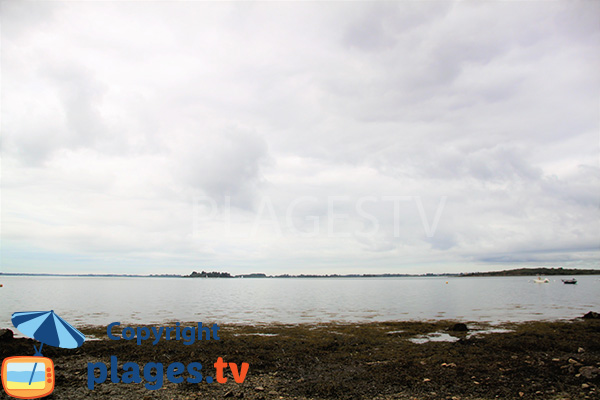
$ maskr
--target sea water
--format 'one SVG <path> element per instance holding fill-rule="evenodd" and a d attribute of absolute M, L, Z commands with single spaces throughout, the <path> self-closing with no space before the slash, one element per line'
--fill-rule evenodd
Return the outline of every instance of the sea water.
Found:
<path fill-rule="evenodd" d="M 0 276 L 0 327 L 12 327 L 10 319 L 13 312 L 53 310 L 75 326 L 88 325 L 106 325 L 114 321 L 125 323 L 161 324 L 176 321 L 258 324 L 277 322 L 284 323 L 354 322 L 400 320 L 432 320 L 449 319 L 497 323 L 536 320 L 551 320 L 576 318 L 591 310 L 600 311 L 600 276 L 577 276 L 578 285 L 564 285 L 561 280 L 569 277 L 549 277 L 550 283 L 535 284 L 532 277 L 411 277 L 387 278 L 183 278 Z"/>

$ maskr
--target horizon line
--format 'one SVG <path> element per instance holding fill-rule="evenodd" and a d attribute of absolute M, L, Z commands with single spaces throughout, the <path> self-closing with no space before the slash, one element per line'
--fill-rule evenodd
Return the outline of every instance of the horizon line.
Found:
<path fill-rule="evenodd" d="M 580 268 L 546 267 L 523 267 L 503 270 L 462 272 L 451 272 L 435 273 L 431 272 L 419 273 L 351 273 L 344 274 L 340 273 L 326 274 L 269 274 L 258 272 L 235 274 L 230 274 L 227 272 L 211 271 L 207 273 L 220 273 L 229 274 L 219 278 L 241 278 L 245 277 L 260 278 L 292 278 L 297 277 L 301 278 L 320 277 L 339 278 L 348 277 L 412 277 L 435 276 L 465 276 L 483 274 L 498 274 L 510 272 L 520 271 L 524 272 L 528 270 L 545 270 L 571 272 L 589 272 L 592 274 L 600 274 L 600 268 Z M 166 273 L 144 274 L 102 273 L 56 273 L 34 272 L 0 272 L 0 276 L 53 276 L 76 277 L 165 277 L 182 278 L 191 277 L 192 273 L 198 272 L 194 271 L 189 274 L 170 274 Z M 216 277 L 207 277 L 208 278 L 218 278 Z"/>

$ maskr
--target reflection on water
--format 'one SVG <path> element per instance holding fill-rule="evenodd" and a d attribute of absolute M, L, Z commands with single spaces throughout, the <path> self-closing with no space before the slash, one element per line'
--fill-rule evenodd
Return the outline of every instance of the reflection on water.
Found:
<path fill-rule="evenodd" d="M 10 316 L 15 311 L 55 310 L 58 314 L 77 325 L 104 325 L 114 321 L 125 323 L 163 323 L 171 321 L 189 321 L 251 324 L 277 322 L 296 323 L 402 320 L 451 319 L 487 322 L 568 319 L 580 316 L 591 310 L 600 311 L 600 282 L 595 276 L 579 276 L 577 285 L 563 285 L 560 279 L 567 277 L 552 277 L 551 282 L 543 285 L 534 284 L 530 277 L 424 278 L 402 278 L 226 279 L 56 277 L 28 277 L 0 276 L 4 287 L 0 289 L 0 327 L 11 327 Z"/>
<path fill-rule="evenodd" d="M 436 332 L 426 335 L 420 335 L 416 337 L 408 339 L 410 341 L 417 344 L 421 344 L 429 342 L 455 342 L 459 340 L 459 338 L 455 336 L 450 335 L 446 333 Z"/>
<path fill-rule="evenodd" d="M 443 332 L 434 332 L 410 338 L 408 340 L 416 344 L 423 344 L 429 342 L 456 342 L 462 337 L 467 338 L 480 337 L 487 334 L 496 333 L 506 333 L 513 332 L 513 330 L 500 328 L 486 328 L 484 329 L 481 328 L 473 330 L 469 330 L 468 333 L 455 333 L 451 334 Z M 390 334 L 403 331 L 392 331 L 387 333 Z"/>

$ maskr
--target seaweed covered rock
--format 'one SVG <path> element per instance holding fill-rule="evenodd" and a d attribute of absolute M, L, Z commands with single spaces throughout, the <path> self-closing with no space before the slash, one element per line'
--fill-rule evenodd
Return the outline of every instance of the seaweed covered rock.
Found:
<path fill-rule="evenodd" d="M 468 328 L 466 324 L 462 323 L 456 323 L 452 327 L 451 326 L 449 330 L 455 332 L 464 332 L 468 331 Z"/>
<path fill-rule="evenodd" d="M 7 341 L 12 340 L 14 336 L 13 331 L 12 331 L 9 329 L 0 329 L 0 341 Z"/>
<path fill-rule="evenodd" d="M 593 379 L 597 376 L 600 375 L 600 369 L 596 367 L 592 366 L 584 366 L 579 369 L 579 373 L 584 377 L 588 379 Z"/>
<path fill-rule="evenodd" d="M 600 314 L 596 312 L 590 311 L 584 315 L 583 318 L 586 319 L 600 319 Z"/>

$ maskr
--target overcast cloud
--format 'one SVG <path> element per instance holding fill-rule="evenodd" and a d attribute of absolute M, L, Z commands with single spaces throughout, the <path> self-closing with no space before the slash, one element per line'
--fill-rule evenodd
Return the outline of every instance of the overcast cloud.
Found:
<path fill-rule="evenodd" d="M 52 2 L 1 1 L 2 272 L 51 272 L 188 273 L 195 269 L 277 273 L 399 273 L 454 272 L 538 266 L 600 268 L 600 2 L 303 2 L 226 3 L 186 2 Z"/>

